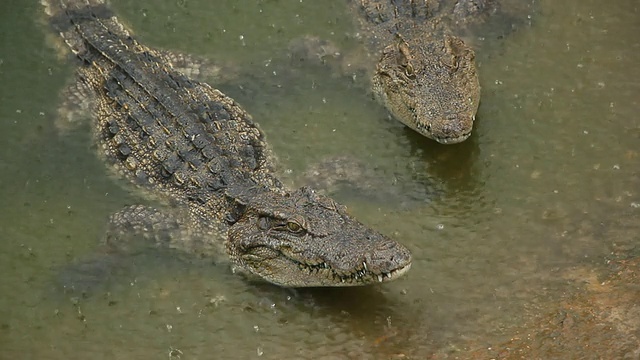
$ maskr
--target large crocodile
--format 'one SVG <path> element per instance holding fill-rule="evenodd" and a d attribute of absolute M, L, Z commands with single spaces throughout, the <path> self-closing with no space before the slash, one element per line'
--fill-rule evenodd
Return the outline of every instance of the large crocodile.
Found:
<path fill-rule="evenodd" d="M 42 0 L 50 23 L 81 61 L 78 69 L 80 93 L 89 93 L 93 100 L 93 130 L 100 154 L 117 173 L 168 204 L 162 211 L 139 205 L 128 207 L 111 217 L 112 230 L 106 241 L 108 246 L 127 248 L 130 244 L 121 242 L 121 234 L 129 230 L 141 232 L 154 231 L 162 234 L 155 237 L 157 244 L 212 257 L 223 247 L 235 267 L 275 284 L 290 287 L 363 285 L 393 280 L 407 272 L 411 264 L 410 252 L 402 245 L 369 228 L 348 215 L 345 207 L 307 187 L 289 191 L 274 175 L 270 154 L 262 132 L 247 113 L 232 99 L 205 83 L 192 80 L 172 68 L 170 58 L 137 42 L 121 24 L 102 0 Z"/>
<path fill-rule="evenodd" d="M 492 0 L 354 0 L 350 2 L 353 12 L 359 14 L 361 36 L 378 61 L 372 77 L 372 88 L 375 95 L 394 117 L 421 134 L 444 144 L 458 143 L 470 137 L 480 99 L 480 89 L 473 50 L 460 38 L 454 35 L 453 26 L 461 27 L 463 22 L 488 12 L 494 5 Z"/>

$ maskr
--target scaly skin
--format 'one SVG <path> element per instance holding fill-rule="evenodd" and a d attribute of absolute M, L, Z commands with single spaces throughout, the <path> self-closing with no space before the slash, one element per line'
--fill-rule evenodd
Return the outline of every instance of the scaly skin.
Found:
<path fill-rule="evenodd" d="M 153 229 L 171 232 L 173 237 L 156 237 L 158 244 L 206 256 L 212 255 L 225 236 L 224 246 L 230 260 L 240 269 L 275 284 L 289 287 L 366 285 L 396 279 L 411 267 L 411 255 L 404 246 L 367 227 L 348 215 L 344 206 L 305 187 L 290 192 L 274 175 L 268 148 L 261 131 L 248 114 L 232 99 L 206 84 L 191 80 L 173 69 L 167 57 L 138 43 L 121 25 L 101 0 L 43 0 L 50 23 L 82 62 L 78 69 L 80 85 L 93 98 L 94 110 L 92 127 L 101 154 L 112 169 L 147 192 L 172 204 L 175 217 L 141 206 L 130 207 L 113 216 L 111 226 L 121 233 L 127 229 L 141 231 Z M 127 244 L 118 244 L 119 236 L 109 236 L 106 244 L 126 249 Z"/>
<path fill-rule="evenodd" d="M 483 11 L 486 1 L 457 1 L 452 9 L 447 9 L 452 1 L 421 1 L 360 0 L 351 2 L 355 12 L 361 14 L 361 32 L 372 53 L 380 54 L 375 72 L 372 77 L 372 87 L 377 99 L 388 109 L 393 116 L 420 134 L 444 144 L 460 143 L 470 136 L 480 100 L 480 91 L 473 50 L 451 32 L 449 23 L 452 17 L 456 21 Z M 442 13 L 451 13 L 451 17 L 444 17 Z"/>

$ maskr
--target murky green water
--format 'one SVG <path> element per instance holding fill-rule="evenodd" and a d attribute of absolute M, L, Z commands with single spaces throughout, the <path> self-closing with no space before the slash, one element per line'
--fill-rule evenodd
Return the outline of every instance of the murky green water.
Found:
<path fill-rule="evenodd" d="M 231 1 L 227 4 L 196 0 L 155 2 L 118 0 L 112 6 L 145 44 L 196 54 L 228 67 L 237 81 L 224 81 L 222 88 L 242 103 L 262 126 L 282 166 L 294 180 L 311 164 L 330 156 L 351 155 L 369 164 L 386 183 L 401 190 L 385 202 L 347 193 L 337 195 L 359 219 L 406 244 L 414 253 L 414 265 L 407 278 L 381 287 L 295 291 L 249 283 L 222 266 L 141 260 L 142 265 L 117 277 L 95 295 L 75 303 L 53 285 L 62 267 L 91 253 L 103 233 L 108 214 L 140 200 L 107 175 L 94 153 L 86 128 L 60 135 L 54 126 L 59 93 L 73 72 L 46 43 L 43 29 L 36 21 L 42 9 L 34 2 L 3 1 L 1 8 L 0 88 L 0 200 L 0 358 L 156 358 L 180 356 L 184 359 L 233 358 L 403 358 L 463 356 L 469 344 L 489 346 L 509 336 L 509 330 L 533 319 L 554 302 L 580 288 L 581 283 L 565 279 L 565 271 L 579 265 L 603 271 L 606 257 L 613 248 L 638 249 L 640 198 L 640 10 L 636 1 L 540 1 L 530 21 L 503 39 L 476 39 L 483 91 L 475 135 L 459 146 L 441 146 L 420 138 L 393 121 L 369 98 L 362 81 L 331 76 L 326 68 L 309 66 L 287 70 L 287 44 L 299 35 L 312 34 L 344 46 L 352 45 L 354 29 L 343 1 Z"/>

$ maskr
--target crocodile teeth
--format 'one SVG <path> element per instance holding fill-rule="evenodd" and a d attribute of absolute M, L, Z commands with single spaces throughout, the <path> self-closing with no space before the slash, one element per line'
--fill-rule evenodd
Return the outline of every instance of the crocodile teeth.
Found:
<path fill-rule="evenodd" d="M 367 270 L 367 267 L 366 262 L 363 262 L 362 264 L 364 269 Z"/>
<path fill-rule="evenodd" d="M 381 282 L 383 281 L 383 277 L 380 273 L 378 276 L 378 281 Z"/>

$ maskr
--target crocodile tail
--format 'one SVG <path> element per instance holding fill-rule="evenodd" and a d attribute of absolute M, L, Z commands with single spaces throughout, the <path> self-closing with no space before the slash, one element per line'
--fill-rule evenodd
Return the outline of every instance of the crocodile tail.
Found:
<path fill-rule="evenodd" d="M 61 35 L 64 40 L 75 54 L 82 58 L 87 50 L 85 39 L 81 32 L 85 25 L 97 21 L 101 22 L 108 31 L 128 37 L 129 33 L 124 28 L 117 20 L 114 14 L 109 8 L 104 0 L 41 0 L 49 24 L 55 31 Z"/>

